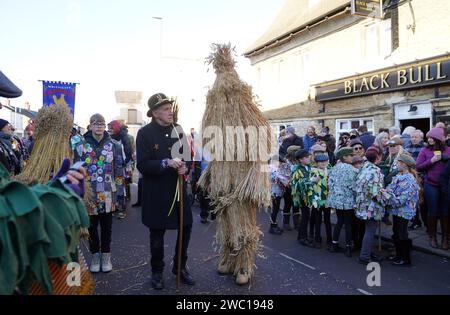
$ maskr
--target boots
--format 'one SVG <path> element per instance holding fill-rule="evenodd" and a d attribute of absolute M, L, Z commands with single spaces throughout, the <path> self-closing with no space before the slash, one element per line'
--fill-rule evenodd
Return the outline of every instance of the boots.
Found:
<path fill-rule="evenodd" d="M 283 214 L 283 230 L 288 231 L 292 231 L 292 229 L 289 223 L 290 221 L 290 214 Z"/>
<path fill-rule="evenodd" d="M 397 261 L 401 259 L 400 250 L 401 252 L 399 240 L 395 239 L 393 239 L 393 241 L 395 248 L 395 254 L 392 255 L 387 258 L 391 261 Z"/>
<path fill-rule="evenodd" d="M 441 218 L 442 234 L 442 241 L 441 248 L 444 250 L 449 250 L 449 217 L 445 216 Z"/>
<path fill-rule="evenodd" d="M 346 245 L 345 255 L 348 257 L 352 257 L 352 249 L 351 245 Z"/>
<path fill-rule="evenodd" d="M 393 261 L 391 265 L 398 266 L 410 266 L 411 264 L 410 252 L 412 245 L 412 241 L 413 240 L 410 239 L 406 240 L 399 240 L 398 243 L 399 248 L 400 252 L 399 259 Z"/>
<path fill-rule="evenodd" d="M 275 223 L 271 223 L 271 227 L 270 228 L 269 233 L 277 235 L 281 235 L 283 233 L 283 229 L 279 228 L 277 224 Z"/>
<path fill-rule="evenodd" d="M 339 247 L 339 243 L 337 243 L 333 242 L 331 250 L 332 253 L 336 253 L 340 251 L 342 249 Z"/>
<path fill-rule="evenodd" d="M 299 229 L 300 221 L 300 213 L 294 213 L 293 216 L 294 227 L 297 231 Z"/>
<path fill-rule="evenodd" d="M 437 219 L 438 218 L 429 216 L 428 219 L 428 228 L 430 239 L 429 243 L 432 248 L 438 248 L 437 240 L 436 236 L 437 224 Z"/>
<path fill-rule="evenodd" d="M 235 279 L 236 284 L 240 285 L 244 285 L 248 283 L 250 279 L 249 273 L 244 270 L 242 268 L 236 276 L 236 281 Z"/>

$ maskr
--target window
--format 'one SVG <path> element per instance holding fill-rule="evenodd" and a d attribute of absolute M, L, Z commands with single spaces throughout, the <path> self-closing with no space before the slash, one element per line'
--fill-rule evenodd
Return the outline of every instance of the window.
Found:
<path fill-rule="evenodd" d="M 345 132 L 349 132 L 353 129 L 357 129 L 359 126 L 366 125 L 368 129 L 368 132 L 374 134 L 374 125 L 373 118 L 351 118 L 353 119 L 336 120 L 336 139 L 339 139 L 340 135 Z"/>
<path fill-rule="evenodd" d="M 128 109 L 128 124 L 138 124 L 137 117 L 137 110 L 135 109 Z"/>
<path fill-rule="evenodd" d="M 378 29 L 378 25 L 376 24 L 372 24 L 365 27 L 364 37 L 365 49 L 365 59 L 368 61 L 372 61 L 379 58 L 379 48 Z"/>
<path fill-rule="evenodd" d="M 381 57 L 385 58 L 389 56 L 392 52 L 392 30 L 391 19 L 387 19 L 380 22 L 380 51 Z"/>

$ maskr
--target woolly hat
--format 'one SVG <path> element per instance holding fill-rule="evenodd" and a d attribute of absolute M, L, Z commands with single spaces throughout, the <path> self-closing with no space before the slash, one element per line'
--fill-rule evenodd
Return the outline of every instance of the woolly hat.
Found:
<path fill-rule="evenodd" d="M 414 159 L 408 154 L 400 154 L 396 161 L 399 161 L 404 162 L 407 166 L 411 168 L 415 168 L 416 167 L 416 163 Z"/>
<path fill-rule="evenodd" d="M 8 124 L 10 123 L 6 120 L 2 119 L 0 119 L 0 131 Z"/>
<path fill-rule="evenodd" d="M 297 159 L 301 159 L 310 155 L 310 154 L 307 150 L 303 149 L 298 150 L 295 154 L 295 158 Z"/>
<path fill-rule="evenodd" d="M 322 145 L 316 144 L 314 144 L 311 148 L 310 150 L 312 153 L 317 152 L 326 152 L 326 147 L 325 149 Z"/>
<path fill-rule="evenodd" d="M 427 138 L 432 138 L 439 141 L 444 142 L 445 140 L 444 134 L 444 130 L 441 128 L 432 128 L 426 135 Z"/>
<path fill-rule="evenodd" d="M 120 133 L 121 127 L 121 125 L 119 121 L 118 120 L 114 120 L 112 121 L 107 125 L 111 126 L 112 131 L 113 129 L 113 134 L 117 134 Z"/>
<path fill-rule="evenodd" d="M 342 157 L 350 155 L 354 155 L 353 150 L 352 148 L 348 147 L 343 147 L 337 151 L 336 156 L 337 159 L 341 159 Z"/>
<path fill-rule="evenodd" d="M 322 162 L 329 161 L 329 156 L 326 154 L 319 154 L 315 156 L 314 160 L 317 162 Z"/>
<path fill-rule="evenodd" d="M 295 128 L 292 126 L 290 126 L 286 128 L 286 133 L 295 134 Z"/>

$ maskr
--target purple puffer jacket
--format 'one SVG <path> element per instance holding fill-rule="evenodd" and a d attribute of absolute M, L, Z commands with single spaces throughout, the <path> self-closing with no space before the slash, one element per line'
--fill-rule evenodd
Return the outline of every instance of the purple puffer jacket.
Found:
<path fill-rule="evenodd" d="M 443 171 L 445 167 L 445 163 L 442 160 L 433 164 L 431 160 L 434 155 L 434 151 L 428 148 L 423 148 L 420 152 L 416 162 L 417 171 L 426 173 L 425 182 L 434 186 L 440 186 L 440 175 Z M 444 160 L 444 156 L 450 156 L 450 148 L 446 147 L 445 151 L 441 153 Z"/>

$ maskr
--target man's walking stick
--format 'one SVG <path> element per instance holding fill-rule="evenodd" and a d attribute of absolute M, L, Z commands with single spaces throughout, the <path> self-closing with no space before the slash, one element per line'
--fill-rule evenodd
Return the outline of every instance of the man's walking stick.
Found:
<path fill-rule="evenodd" d="M 183 184 L 184 180 L 183 175 L 179 175 L 178 179 L 179 195 L 179 225 L 178 246 L 178 255 L 177 276 L 177 289 L 178 291 L 180 286 L 181 270 L 181 265 L 183 237 L 183 229 L 184 217 L 183 219 L 184 211 L 184 193 Z"/>

